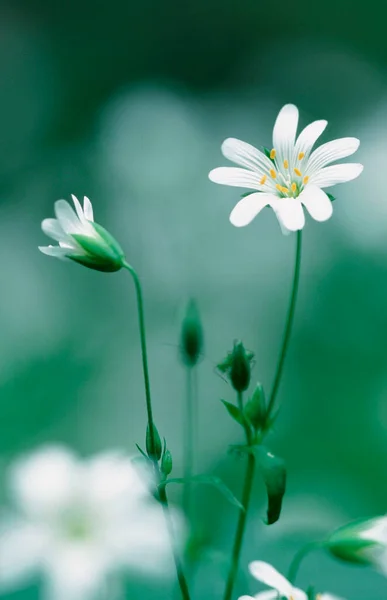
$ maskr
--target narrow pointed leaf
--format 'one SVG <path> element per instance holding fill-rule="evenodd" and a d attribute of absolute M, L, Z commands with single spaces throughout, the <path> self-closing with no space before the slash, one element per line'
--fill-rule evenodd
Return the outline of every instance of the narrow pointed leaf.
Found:
<path fill-rule="evenodd" d="M 229 503 L 235 506 L 241 510 L 244 510 L 244 508 L 240 501 L 238 500 L 227 486 L 219 477 L 211 475 L 204 474 L 200 475 L 194 476 L 188 479 L 186 478 L 171 478 L 161 484 L 162 485 L 166 485 L 170 483 L 174 483 L 183 484 L 187 481 L 206 485 L 210 485 L 216 488 L 224 497 Z"/>
<path fill-rule="evenodd" d="M 238 423 L 243 426 L 244 424 L 244 416 L 240 409 L 235 405 L 224 400 L 221 400 L 221 401 L 225 407 L 230 416 Z"/>

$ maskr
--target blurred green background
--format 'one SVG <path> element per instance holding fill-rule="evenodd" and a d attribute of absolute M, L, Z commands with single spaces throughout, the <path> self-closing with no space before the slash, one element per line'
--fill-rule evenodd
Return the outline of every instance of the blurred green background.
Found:
<path fill-rule="evenodd" d="M 247 574 L 248 560 L 267 559 L 285 571 L 296 549 L 349 519 L 385 513 L 387 505 L 387 198 L 384 178 L 387 158 L 387 80 L 386 5 L 384 0 L 264 3 L 257 0 L 111 0 L 107 2 L 84 0 L 2 0 L 0 15 L 0 132 L 0 226 L 1 274 L 0 463 L 2 473 L 15 455 L 49 441 L 62 441 L 87 454 L 114 446 L 132 450 L 144 437 L 145 415 L 134 288 L 128 274 L 104 275 L 46 258 L 36 248 L 45 242 L 39 222 L 52 214 L 55 199 L 87 194 L 93 202 L 96 218 L 119 239 L 142 278 L 145 290 L 151 375 L 157 425 L 173 450 L 176 476 L 181 470 L 184 372 L 178 360 L 179 328 L 186 299 L 196 296 L 205 328 L 205 355 L 200 367 L 200 435 L 199 470 L 218 473 L 239 496 L 242 464 L 226 454 L 228 445 L 239 441 L 239 430 L 229 419 L 218 399 L 234 399 L 230 388 L 213 370 L 237 337 L 256 353 L 255 379 L 271 386 L 291 282 L 295 236 L 283 237 L 272 212 L 266 211 L 246 229 L 234 229 L 227 219 L 240 191 L 210 184 L 208 170 L 226 163 L 219 152 L 222 140 L 232 135 L 256 145 L 270 146 L 273 121 L 282 105 L 291 101 L 300 107 L 301 126 L 319 117 L 330 121 L 323 140 L 354 135 L 363 142 L 355 160 L 365 163 L 365 171 L 359 180 L 337 188 L 333 219 L 323 225 L 309 220 L 305 229 L 301 285 L 295 325 L 279 399 L 284 407 L 270 447 L 287 460 L 289 484 L 281 521 L 268 529 L 262 522 L 265 508 L 264 490 L 258 478 L 241 564 L 243 571 L 235 595 L 262 589 Z M 213 490 L 196 491 L 207 548 L 203 550 L 196 585 L 196 598 L 218 598 L 237 514 Z M 371 571 L 343 566 L 318 553 L 305 561 L 299 581 L 353 600 L 381 600 L 387 597 L 387 580 Z M 132 581 L 128 581 L 128 598 L 171 599 L 171 582 Z M 24 600 L 38 599 L 37 585 L 6 597 Z M 180 501 L 179 490 L 171 490 L 172 500 Z"/>

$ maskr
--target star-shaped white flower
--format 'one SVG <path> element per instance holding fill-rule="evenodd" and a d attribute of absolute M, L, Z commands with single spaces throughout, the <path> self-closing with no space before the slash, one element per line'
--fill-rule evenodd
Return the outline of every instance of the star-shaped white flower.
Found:
<path fill-rule="evenodd" d="M 72 260 L 93 269 L 106 272 L 113 272 L 122 268 L 124 261 L 124 254 L 121 248 L 114 238 L 102 227 L 94 222 L 92 203 L 88 198 L 84 197 L 83 209 L 76 196 L 72 195 L 73 202 L 75 207 L 76 213 L 66 200 L 58 200 L 55 204 L 56 219 L 44 219 L 42 223 L 42 229 L 45 234 L 57 241 L 59 245 L 40 246 L 39 250 L 44 254 L 64 260 Z"/>
<path fill-rule="evenodd" d="M 273 148 L 267 155 L 254 147 L 238 139 L 228 138 L 222 143 L 222 153 L 226 158 L 242 167 L 222 167 L 212 170 L 209 174 L 210 180 L 216 183 L 255 190 L 240 200 L 231 213 L 230 220 L 233 225 L 240 227 L 248 225 L 265 206 L 272 207 L 284 232 L 301 230 L 305 223 L 304 206 L 316 221 L 325 221 L 332 215 L 332 202 L 323 189 L 334 185 L 352 180 L 359 176 L 364 166 L 358 163 L 330 164 L 354 153 L 358 149 L 360 142 L 355 138 L 341 138 L 324 144 L 312 152 L 313 146 L 327 126 L 327 121 L 319 120 L 311 123 L 296 137 L 298 122 L 298 108 L 290 103 L 281 109 L 275 123 L 273 133 Z"/>
<path fill-rule="evenodd" d="M 93 600 L 104 588 L 109 598 L 108 582 L 128 568 L 163 575 L 170 571 L 171 556 L 170 543 L 161 507 L 151 495 L 148 488 L 129 458 L 121 452 L 107 452 L 85 460 L 80 459 L 67 449 L 59 446 L 48 446 L 18 461 L 10 470 L 10 489 L 17 511 L 4 514 L 0 520 L 0 592 L 19 588 L 38 575 L 43 576 L 45 600 Z"/>
<path fill-rule="evenodd" d="M 253 597 L 246 595 L 239 598 L 239 600 L 278 600 L 278 598 L 289 600 L 308 600 L 307 594 L 302 590 L 293 586 L 291 583 L 270 564 L 262 561 L 253 561 L 249 566 L 250 573 L 259 581 L 267 585 L 273 589 L 259 593 Z M 343 600 L 336 596 L 329 594 L 317 594 L 316 600 Z"/>

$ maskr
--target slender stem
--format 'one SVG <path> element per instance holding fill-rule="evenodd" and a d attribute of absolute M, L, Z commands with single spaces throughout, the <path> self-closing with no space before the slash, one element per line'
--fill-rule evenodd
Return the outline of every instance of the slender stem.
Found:
<path fill-rule="evenodd" d="M 228 576 L 224 597 L 224 600 L 231 600 L 233 590 L 238 570 L 245 529 L 247 520 L 250 501 L 254 478 L 255 468 L 255 455 L 249 452 L 241 503 L 245 509 L 240 511 L 234 543 L 232 553 L 230 570 Z M 247 444 L 251 446 L 252 440 L 251 431 L 247 422 L 245 428 Z M 241 410 L 243 409 L 243 400 L 242 393 L 238 392 L 238 405 Z"/>
<path fill-rule="evenodd" d="M 267 415 L 270 416 L 274 407 L 276 398 L 281 380 L 285 360 L 289 344 L 294 317 L 300 276 L 301 255 L 302 243 L 302 231 L 298 229 L 297 236 L 296 249 L 294 271 L 292 288 L 285 326 L 279 359 L 277 364 L 273 386 L 269 400 L 268 406 Z"/>
<path fill-rule="evenodd" d="M 138 316 L 140 332 L 142 359 L 143 371 L 145 387 L 147 415 L 151 450 L 152 455 L 155 456 L 155 447 L 156 449 L 153 415 L 147 354 L 146 337 L 143 296 L 140 280 L 136 272 L 132 266 L 125 262 L 124 266 L 130 273 L 134 281 L 137 296 Z M 174 560 L 176 568 L 176 572 L 183 600 L 190 600 L 189 592 L 187 582 L 185 578 L 180 559 L 174 539 L 174 535 L 165 486 L 160 486 L 159 495 L 159 499 L 162 506 L 170 535 Z M 153 458 L 153 462 L 156 475 L 158 482 L 161 478 L 160 469 L 157 461 Z"/>
<path fill-rule="evenodd" d="M 185 446 L 184 471 L 185 478 L 183 502 L 184 512 L 189 520 L 192 516 L 192 497 L 192 479 L 194 472 L 194 454 L 197 426 L 197 407 L 196 388 L 194 380 L 195 378 L 195 367 L 187 366 L 186 377 L 186 403 L 185 426 Z"/>
<path fill-rule="evenodd" d="M 321 547 L 322 544 L 319 542 L 313 542 L 306 545 L 297 552 L 294 557 L 289 568 L 288 575 L 288 580 L 294 584 L 301 564 L 305 557 L 312 551 L 316 549 Z"/>
<path fill-rule="evenodd" d="M 166 521 L 169 532 L 170 537 L 172 541 L 172 547 L 173 553 L 177 576 L 183 600 L 190 600 L 190 595 L 187 581 L 184 573 L 183 568 L 178 550 L 174 541 L 175 538 L 171 516 L 169 509 L 168 499 L 166 489 L 164 484 L 159 487 L 159 498 L 163 508 Z"/>
<path fill-rule="evenodd" d="M 146 336 L 143 298 L 141 284 L 137 273 L 133 267 L 127 263 L 124 264 L 125 268 L 129 271 L 132 276 L 135 286 L 137 298 L 138 318 L 139 322 L 141 346 L 143 372 L 144 378 L 146 401 L 146 406 L 149 430 L 150 443 L 152 452 L 155 456 L 155 439 L 153 415 L 152 404 L 151 399 L 150 384 L 148 364 L 147 353 Z"/>

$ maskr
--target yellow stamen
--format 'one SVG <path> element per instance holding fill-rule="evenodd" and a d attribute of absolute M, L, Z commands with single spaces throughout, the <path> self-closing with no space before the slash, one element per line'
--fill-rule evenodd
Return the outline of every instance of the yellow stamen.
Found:
<path fill-rule="evenodd" d="M 289 165 L 288 160 L 285 159 L 283 165 L 284 163 L 284 168 L 287 169 L 288 169 Z"/>
<path fill-rule="evenodd" d="M 303 184 L 305 185 L 307 184 L 309 180 L 309 176 L 305 176 L 303 179 Z"/>
<path fill-rule="evenodd" d="M 301 171 L 297 168 L 294 168 L 294 171 L 297 176 L 301 177 L 302 175 Z"/>
<path fill-rule="evenodd" d="M 264 185 L 267 179 L 267 176 L 265 175 L 261 178 L 260 183 L 262 185 Z"/>
<path fill-rule="evenodd" d="M 298 160 L 300 161 L 304 158 L 305 154 L 304 152 L 300 152 L 298 156 Z"/>
<path fill-rule="evenodd" d="M 274 149 L 272 149 L 270 153 L 270 159 L 274 159 L 276 155 L 276 150 Z"/>
<path fill-rule="evenodd" d="M 291 185 L 291 189 L 294 194 L 297 190 L 297 185 L 294 181 Z"/>
<path fill-rule="evenodd" d="M 277 184 L 276 187 L 277 190 L 284 194 L 288 194 L 289 192 L 288 188 L 284 186 L 282 186 L 279 184 Z"/>
<path fill-rule="evenodd" d="M 273 169 L 271 169 L 270 172 L 270 176 L 274 179 L 275 179 L 277 175 L 275 170 Z"/>

